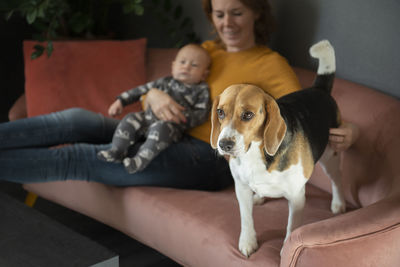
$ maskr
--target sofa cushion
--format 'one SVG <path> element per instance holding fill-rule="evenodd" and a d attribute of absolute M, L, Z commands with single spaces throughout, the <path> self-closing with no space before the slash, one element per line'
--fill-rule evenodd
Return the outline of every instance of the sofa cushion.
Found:
<path fill-rule="evenodd" d="M 108 107 L 121 92 L 146 82 L 145 54 L 146 50 L 146 39 L 125 41 L 54 41 L 54 52 L 50 57 L 44 56 L 34 60 L 29 59 L 36 41 L 24 41 L 24 47 L 26 90 L 28 116 L 33 116 L 61 110 L 72 107 L 81 107 L 107 115 Z M 124 114 L 138 109 L 139 105 L 133 105 L 124 110 Z"/>
<path fill-rule="evenodd" d="M 171 71 L 172 61 L 174 60 L 178 50 L 177 48 L 149 48 L 147 51 L 147 77 L 148 81 L 152 81 L 165 76 L 171 75 Z"/>
<path fill-rule="evenodd" d="M 248 260 L 238 251 L 238 242 L 240 231 L 240 219 L 238 203 L 236 199 L 233 186 L 218 192 L 212 192 L 153 187 L 111 187 L 103 184 L 83 181 L 66 181 L 62 182 L 38 183 L 25 185 L 25 189 L 37 193 L 42 197 L 84 214 L 117 229 L 143 243 L 161 252 L 184 266 L 235 266 L 239 267 L 254 266 L 279 266 L 280 258 L 280 252 L 285 234 L 288 216 L 288 202 L 284 199 L 269 199 L 262 205 L 255 206 L 253 211 L 259 249 Z M 307 197 L 303 225 L 327 219 L 334 215 L 329 210 L 331 195 L 311 185 L 307 185 Z"/>

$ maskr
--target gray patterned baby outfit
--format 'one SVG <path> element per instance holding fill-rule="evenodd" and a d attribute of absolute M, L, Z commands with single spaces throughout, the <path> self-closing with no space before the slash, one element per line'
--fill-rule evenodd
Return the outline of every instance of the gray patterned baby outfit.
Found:
<path fill-rule="evenodd" d="M 127 114 L 120 122 L 114 134 L 112 141 L 112 147 L 108 150 L 98 152 L 99 159 L 111 162 L 119 162 L 123 160 L 124 166 L 130 174 L 144 169 L 150 162 L 154 158 L 163 150 L 173 142 L 177 142 L 181 137 L 184 131 L 190 128 L 197 126 L 206 121 L 210 107 L 210 102 L 209 89 L 207 83 L 203 82 L 192 85 L 186 85 L 168 76 L 135 88 L 129 90 L 121 94 L 118 98 L 124 106 L 138 101 L 140 97 L 148 92 L 151 88 L 156 88 L 170 95 L 176 102 L 185 107 L 183 113 L 187 119 L 186 123 L 177 124 L 173 122 L 158 120 L 150 108 L 144 111 L 131 113 Z M 147 137 L 145 141 L 140 147 L 136 155 L 132 158 L 126 157 L 128 148 L 143 137 Z"/>

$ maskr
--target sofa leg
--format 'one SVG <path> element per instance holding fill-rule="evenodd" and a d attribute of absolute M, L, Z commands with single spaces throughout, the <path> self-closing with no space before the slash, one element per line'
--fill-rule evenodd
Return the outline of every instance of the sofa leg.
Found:
<path fill-rule="evenodd" d="M 29 207 L 33 207 L 36 201 L 38 196 L 36 194 L 29 192 L 28 192 L 25 200 L 25 204 L 29 206 Z"/>

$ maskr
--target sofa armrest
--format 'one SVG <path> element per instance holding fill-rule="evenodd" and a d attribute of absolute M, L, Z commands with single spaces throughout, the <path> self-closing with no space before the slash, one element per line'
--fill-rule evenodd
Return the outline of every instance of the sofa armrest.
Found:
<path fill-rule="evenodd" d="M 281 267 L 292 266 L 323 266 L 327 267 L 334 266 L 348 267 L 367 266 L 397 266 L 400 261 L 400 225 L 400 196 L 397 195 L 380 201 L 372 205 L 322 221 L 303 226 L 295 230 L 284 245 L 282 252 Z"/>
<path fill-rule="evenodd" d="M 8 115 L 9 121 L 12 121 L 20 119 L 25 118 L 27 117 L 27 113 L 26 104 L 25 94 L 22 94 L 14 103 L 12 107 L 10 109 Z"/>

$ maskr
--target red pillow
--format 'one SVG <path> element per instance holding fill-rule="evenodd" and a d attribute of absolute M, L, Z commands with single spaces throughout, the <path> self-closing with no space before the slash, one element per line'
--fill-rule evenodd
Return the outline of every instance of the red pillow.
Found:
<path fill-rule="evenodd" d="M 28 116 L 33 116 L 61 110 L 72 107 L 81 107 L 107 115 L 109 106 L 121 92 L 145 83 L 146 79 L 145 57 L 146 47 L 146 38 L 128 41 L 60 41 L 54 42 L 54 51 L 50 58 L 44 55 L 37 59 L 31 61 L 30 56 L 37 41 L 24 41 L 25 75 L 25 86 Z M 124 114 L 138 109 L 141 105 L 131 105 L 124 109 Z"/>

